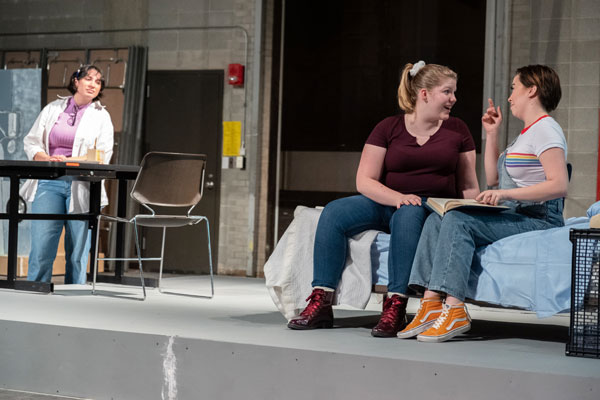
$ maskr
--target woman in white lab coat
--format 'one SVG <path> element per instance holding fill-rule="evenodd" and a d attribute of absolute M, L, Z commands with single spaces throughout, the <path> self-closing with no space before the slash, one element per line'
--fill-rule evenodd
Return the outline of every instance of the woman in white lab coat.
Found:
<path fill-rule="evenodd" d="M 109 114 L 98 100 L 104 87 L 104 82 L 101 70 L 94 65 L 85 65 L 76 70 L 72 75 L 68 89 L 74 96 L 58 99 L 48 104 L 41 112 L 24 140 L 24 149 L 29 160 L 63 162 L 72 157 L 85 156 L 90 148 L 104 151 L 103 163 L 109 163 L 112 155 L 114 130 Z M 31 228 L 32 235 L 28 269 L 28 280 L 50 282 L 52 273 L 52 266 L 55 258 L 61 233 L 65 227 L 65 252 L 66 264 L 65 283 L 85 283 L 88 256 L 90 244 L 87 221 L 65 220 L 33 220 Z M 21 195 L 28 201 L 32 201 L 32 213 L 80 213 L 89 211 L 89 184 L 85 182 L 54 180 L 28 180 L 21 189 Z M 108 201 L 104 188 L 102 188 L 102 205 L 106 205 Z"/>

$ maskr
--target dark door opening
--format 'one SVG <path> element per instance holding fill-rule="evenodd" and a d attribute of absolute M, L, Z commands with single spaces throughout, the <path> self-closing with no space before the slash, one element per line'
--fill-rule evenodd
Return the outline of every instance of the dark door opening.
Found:
<path fill-rule="evenodd" d="M 220 172 L 222 125 L 223 91 L 224 71 L 149 71 L 147 79 L 148 88 L 145 109 L 145 134 L 143 148 L 144 153 L 151 151 L 159 151 L 207 154 L 207 165 L 203 198 L 193 211 L 194 214 L 207 216 L 209 220 L 213 267 L 217 266 Z M 206 245 L 206 232 L 201 226 L 167 229 L 164 269 L 166 272 L 199 274 L 208 272 L 208 255 Z M 160 254 L 162 235 L 162 229 L 144 229 L 142 234 L 143 240 L 142 254 L 147 257 L 155 257 Z M 157 263 L 148 263 L 148 270 L 158 270 Z M 168 210 L 157 208 L 157 212 L 168 212 Z"/>
<path fill-rule="evenodd" d="M 479 153 L 481 149 L 481 113 L 482 109 L 485 37 L 486 2 L 474 0 L 415 1 L 403 0 L 333 0 L 325 1 L 308 0 L 304 1 L 285 1 L 283 44 L 283 56 L 281 104 L 281 158 L 290 162 L 282 162 L 280 176 L 284 177 L 279 192 L 278 236 L 282 235 L 291 220 L 296 205 L 316 206 L 350 194 L 327 186 L 314 184 L 311 190 L 303 189 L 316 179 L 305 171 L 335 171 L 340 182 L 353 182 L 356 168 L 340 169 L 341 154 L 352 155 L 358 164 L 359 155 L 368 136 L 378 122 L 398 112 L 397 90 L 403 65 L 421 60 L 448 66 L 458 73 L 457 103 L 451 114 L 464 120 L 470 129 Z M 315 154 L 320 154 L 324 164 L 315 165 Z M 351 191 L 356 189 L 352 186 L 344 186 Z"/>

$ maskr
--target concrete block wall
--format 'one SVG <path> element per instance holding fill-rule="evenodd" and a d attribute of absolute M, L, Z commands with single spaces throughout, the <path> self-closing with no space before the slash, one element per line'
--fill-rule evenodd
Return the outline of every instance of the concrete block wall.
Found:
<path fill-rule="evenodd" d="M 568 159 L 573 165 L 573 175 L 570 184 L 565 213 L 566 217 L 585 215 L 585 211 L 596 199 L 599 123 L 598 117 L 600 108 L 600 1 L 594 0 L 513 0 L 512 5 L 512 24 L 510 68 L 513 73 L 519 66 L 535 63 L 547 64 L 554 68 L 560 76 L 563 95 L 559 108 L 552 114 L 561 125 L 567 138 L 568 148 Z M 509 121 L 509 137 L 515 137 L 522 127 L 517 120 L 512 117 Z"/>
<path fill-rule="evenodd" d="M 254 20 L 255 0 L 130 0 L 126 2 L 115 0 L 0 0 L 0 33 L 74 31 L 83 33 L 92 30 L 175 27 L 241 26 L 248 32 L 247 55 L 246 61 L 246 39 L 242 29 L 157 31 L 114 33 L 22 36 L 0 37 L 0 49 L 9 49 L 123 47 L 134 45 L 149 46 L 149 70 L 174 69 L 226 69 L 229 63 L 240 63 L 246 65 L 246 82 L 243 89 L 224 84 L 224 96 L 223 117 L 224 121 L 242 121 L 246 133 L 256 135 L 250 132 L 251 103 L 253 86 L 252 77 Z M 221 201 L 219 231 L 218 273 L 245 275 L 249 256 L 249 211 L 248 206 L 250 174 L 256 171 L 227 169 L 222 171 L 221 182 Z M 247 157 L 258 157 L 257 150 L 247 149 Z"/>

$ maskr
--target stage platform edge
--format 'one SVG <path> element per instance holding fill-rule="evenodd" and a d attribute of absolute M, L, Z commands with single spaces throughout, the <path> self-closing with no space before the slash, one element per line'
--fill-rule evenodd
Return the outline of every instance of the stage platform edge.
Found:
<path fill-rule="evenodd" d="M 544 322 L 532 320 L 530 314 L 477 310 L 471 312 L 481 320 L 472 335 L 451 343 L 437 344 L 418 343 L 414 340 L 378 339 L 370 337 L 369 326 L 376 322 L 378 304 L 370 305 L 367 311 L 335 310 L 342 327 L 337 329 L 303 332 L 290 331 L 272 303 L 261 279 L 217 277 L 215 298 L 211 300 L 161 295 L 152 289 L 146 302 L 91 295 L 89 286 L 77 287 L 58 286 L 55 294 L 45 295 L 0 290 L 0 388 L 96 399 L 288 399 L 396 399 L 401 397 L 440 399 L 597 399 L 600 392 L 600 361 L 564 356 L 564 344 L 558 340 L 564 332 L 564 317 Z M 207 279 L 201 277 L 184 284 L 201 290 Z M 490 328 L 503 330 L 497 337 L 488 334 Z M 135 294 L 135 288 L 116 288 L 127 294 Z M 113 290 L 114 286 L 104 286 L 105 290 Z"/>

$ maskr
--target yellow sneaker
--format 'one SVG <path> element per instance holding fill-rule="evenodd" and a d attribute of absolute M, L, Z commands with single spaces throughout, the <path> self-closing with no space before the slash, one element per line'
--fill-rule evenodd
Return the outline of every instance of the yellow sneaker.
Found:
<path fill-rule="evenodd" d="M 397 335 L 401 339 L 413 337 L 425 331 L 433 325 L 442 312 L 443 305 L 441 299 L 422 299 L 418 310 L 411 322 L 401 331 Z"/>
<path fill-rule="evenodd" d="M 443 311 L 433 326 L 417 336 L 417 340 L 425 342 L 442 342 L 450 339 L 455 336 L 470 330 L 471 326 L 471 319 L 465 305 L 452 305 L 444 304 Z"/>

